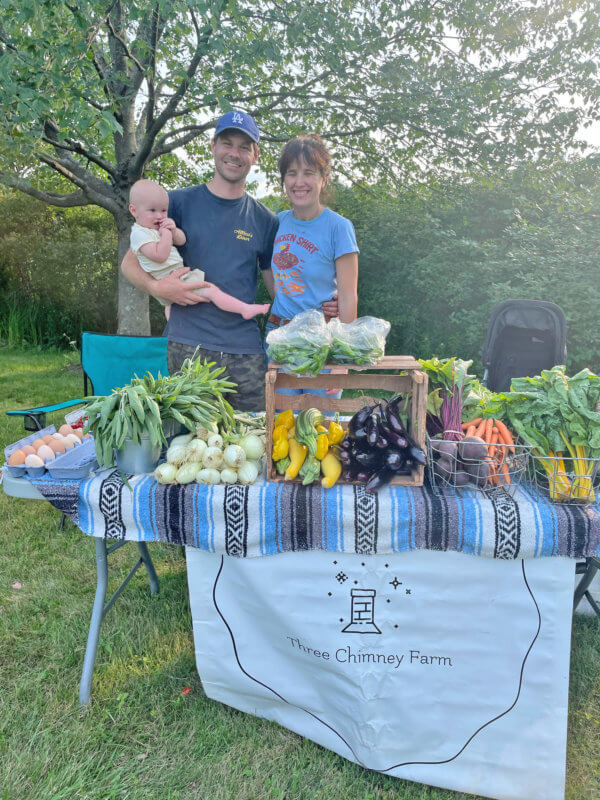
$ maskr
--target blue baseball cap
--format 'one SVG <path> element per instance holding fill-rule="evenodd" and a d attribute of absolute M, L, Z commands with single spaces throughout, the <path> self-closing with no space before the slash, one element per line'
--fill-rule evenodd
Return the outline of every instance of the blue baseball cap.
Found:
<path fill-rule="evenodd" d="M 260 133 L 257 125 L 253 118 L 245 112 L 235 110 L 226 113 L 219 118 L 215 130 L 215 137 L 220 133 L 228 129 L 236 129 L 248 135 L 255 143 L 259 144 Z"/>

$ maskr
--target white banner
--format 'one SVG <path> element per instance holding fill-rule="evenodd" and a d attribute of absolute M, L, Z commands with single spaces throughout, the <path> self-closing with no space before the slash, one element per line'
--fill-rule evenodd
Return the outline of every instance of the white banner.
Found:
<path fill-rule="evenodd" d="M 187 547 L 187 563 L 197 665 L 207 696 L 242 710 L 274 721 L 366 767 L 410 780 L 504 800 L 562 800 L 564 792 L 569 661 L 574 561 L 560 558 L 505 562 L 449 552 L 428 551 L 369 556 L 311 551 L 251 559 L 221 557 Z"/>

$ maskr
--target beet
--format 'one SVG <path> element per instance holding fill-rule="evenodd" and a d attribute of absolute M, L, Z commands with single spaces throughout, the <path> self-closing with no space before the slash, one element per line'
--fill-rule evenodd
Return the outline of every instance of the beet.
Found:
<path fill-rule="evenodd" d="M 461 460 L 465 461 L 481 461 L 486 458 L 488 450 L 488 446 L 481 437 L 473 436 L 466 437 L 458 443 L 458 455 Z"/>
<path fill-rule="evenodd" d="M 486 461 L 479 461 L 466 463 L 465 462 L 464 469 L 468 474 L 476 485 L 483 488 L 487 485 L 490 472 L 490 464 Z"/>
<path fill-rule="evenodd" d="M 457 441 L 440 440 L 433 438 L 435 439 L 431 439 L 431 448 L 434 454 L 441 456 L 446 456 L 451 459 L 455 459 L 457 454 Z"/>
<path fill-rule="evenodd" d="M 454 481 L 454 485 L 458 487 L 463 487 L 470 483 L 472 479 L 470 474 L 463 470 L 459 470 L 455 472 Z"/>
<path fill-rule="evenodd" d="M 435 476 L 440 478 L 446 482 L 452 482 L 455 471 L 455 463 L 444 456 L 438 459 L 433 466 L 434 474 Z"/>

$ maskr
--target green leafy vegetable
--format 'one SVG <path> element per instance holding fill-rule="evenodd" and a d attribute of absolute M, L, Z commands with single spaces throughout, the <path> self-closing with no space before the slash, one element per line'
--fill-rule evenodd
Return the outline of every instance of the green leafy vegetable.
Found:
<path fill-rule="evenodd" d="M 522 439 L 530 444 L 547 474 L 552 499 L 562 500 L 569 499 L 591 501 L 595 499 L 592 478 L 596 464 L 594 460 L 600 458 L 600 414 L 596 410 L 600 389 L 600 377 L 585 368 L 569 379 L 563 365 L 544 371 L 538 376 L 513 379 L 510 392 L 495 395 L 486 406 L 486 416 L 505 418 Z M 571 486 L 566 485 L 570 482 L 567 472 L 573 476 Z"/>
<path fill-rule="evenodd" d="M 180 371 L 170 376 L 154 378 L 149 372 L 142 378 L 135 377 L 127 386 L 115 388 L 111 395 L 90 397 L 86 409 L 87 421 L 84 432 L 93 432 L 98 462 L 107 468 L 114 464 L 114 450 L 120 450 L 128 438 L 138 445 L 143 436 L 149 436 L 153 447 L 167 442 L 163 432 L 163 422 L 173 419 L 194 433 L 197 425 L 207 426 L 214 421 L 221 423 L 226 430 L 234 426 L 233 408 L 222 395 L 235 390 L 235 384 L 221 377 L 225 368 L 213 368 L 215 364 L 193 359 L 185 360 Z"/>

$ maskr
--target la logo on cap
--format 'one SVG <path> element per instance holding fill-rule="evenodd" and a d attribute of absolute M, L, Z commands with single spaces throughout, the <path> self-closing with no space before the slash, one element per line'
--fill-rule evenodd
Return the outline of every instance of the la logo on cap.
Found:
<path fill-rule="evenodd" d="M 243 123 L 243 119 L 242 115 L 237 112 L 233 112 L 232 121 L 233 123 L 237 124 L 241 124 Z"/>

